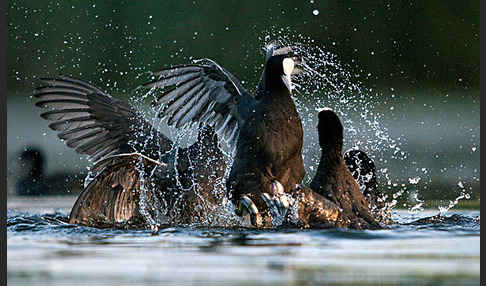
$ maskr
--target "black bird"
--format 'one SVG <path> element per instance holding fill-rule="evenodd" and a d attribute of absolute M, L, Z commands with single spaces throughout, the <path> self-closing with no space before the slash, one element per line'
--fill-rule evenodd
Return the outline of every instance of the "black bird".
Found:
<path fill-rule="evenodd" d="M 163 106 L 160 115 L 167 118 L 168 124 L 180 127 L 192 122 L 199 122 L 214 127 L 217 133 L 226 140 L 235 152 L 234 161 L 227 182 L 227 187 L 233 203 L 238 206 L 237 213 L 250 213 L 253 224 L 258 225 L 260 211 L 268 209 L 267 200 L 277 199 L 281 192 L 290 193 L 302 180 L 305 174 L 302 156 L 303 134 L 301 120 L 291 96 L 292 88 L 291 77 L 299 71 L 300 59 L 292 51 L 291 47 L 276 48 L 273 43 L 267 47 L 265 66 L 255 95 L 249 95 L 237 78 L 212 60 L 204 59 L 193 64 L 174 67 L 155 73 L 156 78 L 145 86 L 165 89 L 166 90 L 154 104 Z"/>
<path fill-rule="evenodd" d="M 385 195 L 379 190 L 377 182 L 376 167 L 374 161 L 363 151 L 353 148 L 344 153 L 344 158 L 345 162 L 353 176 L 357 181 L 361 191 L 364 195 L 367 201 L 368 205 L 376 219 L 381 222 L 387 224 L 393 222 L 391 218 L 391 214 L 385 202 Z"/>
<path fill-rule="evenodd" d="M 32 146 L 28 146 L 22 151 L 18 157 L 21 168 L 19 170 L 20 174 L 15 184 L 15 194 L 23 196 L 56 195 L 77 194 L 82 188 L 82 180 L 77 174 L 66 172 L 57 172 L 53 174 L 47 174 L 45 171 L 45 156 L 41 149 Z"/>
<path fill-rule="evenodd" d="M 355 148 L 352 148 L 345 152 L 343 157 L 344 157 L 345 162 L 353 176 L 357 181 L 360 187 L 361 192 L 366 196 L 377 196 L 378 194 L 376 176 L 376 167 L 374 162 L 365 152 Z"/>
<path fill-rule="evenodd" d="M 365 197 L 361 191 L 357 182 L 346 165 L 342 155 L 343 139 L 343 127 L 339 118 L 332 110 L 326 108 L 319 112 L 318 119 L 318 129 L 319 141 L 322 151 L 321 159 L 315 176 L 310 185 L 311 189 L 333 202 L 341 209 L 338 220 L 336 225 L 361 229 L 362 228 L 372 228 L 379 227 L 379 225 L 373 216 L 367 204 Z"/>
<path fill-rule="evenodd" d="M 75 149 L 77 153 L 89 155 L 89 159 L 96 162 L 90 182 L 78 198 L 70 214 L 70 222 L 85 225 L 99 227 L 138 227 L 152 226 L 165 222 L 191 222 L 199 218 L 192 210 L 199 210 L 193 205 L 204 206 L 198 202 L 211 202 L 215 200 L 219 179 L 223 178 L 226 165 L 223 154 L 217 145 L 217 138 L 211 128 L 200 128 L 198 141 L 186 149 L 176 148 L 170 139 L 155 129 L 144 119 L 143 115 L 124 101 L 113 97 L 87 82 L 66 76 L 43 80 L 47 85 L 36 89 L 33 94 L 38 99 L 36 106 L 51 109 L 41 114 L 43 119 L 55 121 L 48 126 L 58 132 L 58 137 L 66 142 L 67 146 Z M 200 214 L 211 213 L 201 211 Z"/>

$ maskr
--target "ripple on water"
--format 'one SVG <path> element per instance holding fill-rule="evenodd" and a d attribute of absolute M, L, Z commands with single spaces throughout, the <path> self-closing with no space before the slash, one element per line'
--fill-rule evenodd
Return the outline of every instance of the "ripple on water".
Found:
<path fill-rule="evenodd" d="M 10 237 L 18 235 L 30 235 L 34 234 L 52 236 L 59 234 L 82 239 L 85 236 L 99 235 L 101 239 L 109 239 L 121 241 L 126 238 L 135 239 L 150 236 L 185 240 L 191 237 L 194 241 L 203 240 L 226 240 L 233 241 L 237 244 L 253 244 L 266 243 L 283 238 L 290 241 L 298 241 L 298 244 L 321 237 L 328 239 L 353 239 L 360 240 L 423 237 L 428 235 L 433 236 L 440 232 L 444 235 L 480 235 L 480 215 L 473 212 L 457 213 L 446 215 L 435 215 L 419 218 L 409 222 L 406 216 L 396 217 L 397 223 L 389 226 L 385 229 L 376 231 L 368 230 L 336 229 L 314 230 L 304 230 L 284 227 L 274 230 L 262 230 L 239 228 L 218 228 L 196 225 L 184 227 L 176 227 L 168 226 L 159 230 L 156 234 L 152 234 L 150 230 L 140 230 L 100 229 L 69 224 L 68 214 L 59 212 L 42 214 L 31 214 L 23 212 L 9 210 L 7 220 L 7 230 Z M 299 241 L 305 237 L 304 241 Z"/>
<path fill-rule="evenodd" d="M 414 213 L 414 221 L 410 222 L 408 212 L 403 211 L 397 219 L 402 222 L 380 231 L 335 229 L 325 230 L 304 230 L 283 228 L 275 230 L 234 229 L 207 227 L 164 227 L 154 234 L 149 230 L 129 230 L 99 229 L 67 224 L 68 214 L 63 212 L 35 214 L 9 210 L 7 221 L 8 253 L 8 279 L 12 284 L 39 281 L 52 285 L 72 284 L 80 279 L 84 282 L 123 285 L 134 282 L 147 285 L 164 283 L 183 284 L 278 284 L 303 281 L 309 282 L 346 284 L 359 282 L 374 285 L 378 283 L 403 283 L 422 284 L 445 279 L 459 284 L 477 281 L 480 271 L 480 221 L 479 212 L 461 212 L 438 218 L 425 213 L 419 218 Z"/>

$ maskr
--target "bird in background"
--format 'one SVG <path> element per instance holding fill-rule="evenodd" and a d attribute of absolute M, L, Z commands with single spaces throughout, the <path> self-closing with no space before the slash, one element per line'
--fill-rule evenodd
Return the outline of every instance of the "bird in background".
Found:
<path fill-rule="evenodd" d="M 15 194 L 22 196 L 62 195 L 74 194 L 78 194 L 82 187 L 82 174 L 78 174 L 69 172 L 61 172 L 47 173 L 46 168 L 46 164 L 47 164 L 45 155 L 41 148 L 33 146 L 26 146 L 19 154 L 17 157 L 18 161 L 18 168 L 16 169 L 15 180 Z"/>

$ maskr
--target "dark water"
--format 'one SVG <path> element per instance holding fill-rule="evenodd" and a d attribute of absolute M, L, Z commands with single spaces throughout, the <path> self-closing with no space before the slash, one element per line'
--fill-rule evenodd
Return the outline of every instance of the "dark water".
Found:
<path fill-rule="evenodd" d="M 161 229 L 156 234 L 143 230 L 104 230 L 67 224 L 69 205 L 73 198 L 28 200 L 9 199 L 7 226 L 8 250 L 8 285 L 150 285 L 154 284 L 195 285 L 219 284 L 230 285 L 305 285 L 319 283 L 341 285 L 356 284 L 361 285 L 400 284 L 427 285 L 479 285 L 480 273 L 480 211 L 447 212 L 443 218 L 420 219 L 436 215 L 438 211 L 427 211 L 412 215 L 405 211 L 394 212 L 396 224 L 387 229 L 378 231 L 281 229 L 268 231 L 260 231 L 248 229 L 228 229 L 197 227 L 172 227 Z"/>

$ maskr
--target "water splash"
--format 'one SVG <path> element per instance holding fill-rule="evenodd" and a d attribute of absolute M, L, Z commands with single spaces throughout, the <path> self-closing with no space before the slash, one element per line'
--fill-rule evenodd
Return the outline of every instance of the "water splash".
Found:
<path fill-rule="evenodd" d="M 440 206 L 438 207 L 440 216 L 442 216 L 446 214 L 449 210 L 453 208 L 458 204 L 460 200 L 465 199 L 470 199 L 470 195 L 467 193 L 463 191 L 455 200 L 451 200 L 447 206 Z"/>
<path fill-rule="evenodd" d="M 396 206 L 398 198 L 406 191 L 405 185 L 390 177 L 387 166 L 383 164 L 391 160 L 405 160 L 409 155 L 402 147 L 402 138 L 394 138 L 390 135 L 387 127 L 382 123 L 384 115 L 377 111 L 377 103 L 380 102 L 379 94 L 371 88 L 366 88 L 360 81 L 360 75 L 352 73 L 350 67 L 341 63 L 336 55 L 327 51 L 325 47 L 317 45 L 313 39 L 300 35 L 290 37 L 295 34 L 280 30 L 275 33 L 270 32 L 261 38 L 263 47 L 271 39 L 278 38 L 280 46 L 289 45 L 294 46 L 294 51 L 303 57 L 303 72 L 298 75 L 295 80 L 296 91 L 293 95 L 298 111 L 301 116 L 304 132 L 303 156 L 307 173 L 303 183 L 309 183 L 320 160 L 320 148 L 318 144 L 316 127 L 317 119 L 317 109 L 324 107 L 330 107 L 340 116 L 345 130 L 345 146 L 357 148 L 366 152 L 376 162 L 380 162 L 382 167 L 378 170 L 377 179 L 387 184 L 378 187 L 396 191 L 390 196 L 385 196 L 381 199 L 385 204 L 388 211 Z M 164 120 L 157 117 L 161 106 L 145 109 L 145 117 L 149 119 L 153 126 L 167 134 L 176 141 L 171 151 L 177 153 L 178 148 L 195 140 L 197 132 L 193 125 L 178 130 L 165 125 Z M 156 99 L 156 94 L 152 90 L 138 97 L 132 97 L 132 102 L 141 107 L 146 99 Z M 151 136 L 140 134 L 140 140 L 154 140 Z M 227 165 L 231 166 L 232 161 L 231 156 L 227 156 Z M 177 170 L 177 154 L 174 164 Z M 226 148 L 225 144 L 221 144 L 222 149 Z M 160 158 L 166 154 L 158 154 Z M 228 205 L 223 205 L 223 210 Z M 389 158 L 387 154 L 393 154 Z M 260 70 L 254 72 L 259 74 Z M 249 91 L 253 89 L 246 87 Z"/>
<path fill-rule="evenodd" d="M 410 200 L 414 202 L 415 203 L 417 203 L 408 209 L 410 214 L 414 214 L 418 212 L 420 212 L 424 210 L 423 206 L 424 202 L 424 200 L 420 199 L 418 190 L 414 190 L 410 195 Z"/>
<path fill-rule="evenodd" d="M 352 68 L 342 63 L 336 55 L 326 50 L 324 46 L 317 45 L 314 39 L 291 32 L 285 29 L 278 29 L 267 33 L 263 38 L 266 42 L 278 36 L 280 46 L 293 46 L 296 53 L 302 57 L 303 72 L 297 75 L 295 80 L 296 91 L 293 97 L 302 120 L 304 131 L 304 137 L 303 156 L 307 173 L 303 183 L 309 183 L 313 176 L 320 159 L 320 150 L 316 128 L 318 109 L 328 107 L 334 110 L 341 119 L 345 132 L 345 145 L 347 149 L 356 148 L 366 152 L 377 164 L 377 181 L 386 183 L 378 187 L 384 191 L 394 192 L 391 197 L 386 196 L 379 198 L 380 202 L 385 202 L 386 208 L 382 211 L 389 214 L 392 208 L 396 206 L 397 200 L 406 190 L 405 184 L 401 183 L 397 178 L 392 178 L 385 164 L 391 160 L 403 161 L 410 155 L 402 148 L 404 138 L 395 138 L 391 136 L 388 129 L 384 124 L 384 115 L 378 111 L 378 105 L 382 100 L 379 93 L 361 83 L 359 74 L 353 74 Z M 392 202 L 386 202 L 387 198 L 392 198 Z"/>

